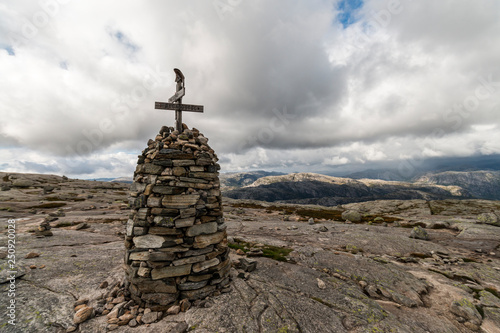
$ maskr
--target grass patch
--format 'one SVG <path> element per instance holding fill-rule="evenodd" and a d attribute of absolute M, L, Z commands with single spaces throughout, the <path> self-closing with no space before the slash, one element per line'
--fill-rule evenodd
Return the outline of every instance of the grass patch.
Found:
<path fill-rule="evenodd" d="M 2 179 L 4 182 L 8 182 L 9 180 L 9 175 L 5 175 Z"/>
<path fill-rule="evenodd" d="M 67 204 L 63 202 L 49 202 L 51 203 L 46 203 L 30 207 L 31 208 L 56 208 L 66 206 Z"/>
<path fill-rule="evenodd" d="M 293 250 L 293 249 L 277 247 L 268 245 L 266 245 L 262 248 L 263 254 L 263 256 L 266 257 L 276 260 L 280 261 L 287 262 L 287 257 Z"/>
<path fill-rule="evenodd" d="M 287 257 L 293 250 L 293 249 L 268 245 L 264 245 L 264 246 L 259 248 L 262 250 L 263 254 L 262 256 L 275 260 L 280 261 L 287 262 L 289 261 Z M 246 242 L 236 238 L 234 243 L 228 243 L 229 247 L 236 250 L 241 250 L 246 253 L 251 249 L 249 248 L 255 247 L 255 244 Z"/>

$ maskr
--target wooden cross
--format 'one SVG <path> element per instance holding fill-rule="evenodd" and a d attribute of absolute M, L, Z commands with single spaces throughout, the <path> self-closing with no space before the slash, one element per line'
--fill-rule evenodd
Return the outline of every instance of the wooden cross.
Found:
<path fill-rule="evenodd" d="M 175 117 L 176 121 L 176 128 L 181 134 L 183 130 L 182 123 L 182 111 L 197 112 L 203 113 L 204 109 L 202 105 L 198 105 L 182 104 L 182 98 L 185 94 L 185 86 L 184 82 L 185 78 L 181 71 L 177 68 L 173 68 L 176 75 L 175 83 L 176 81 L 176 92 L 170 99 L 169 97 L 168 103 L 162 102 L 155 102 L 155 109 L 172 110 L 176 111 Z"/>

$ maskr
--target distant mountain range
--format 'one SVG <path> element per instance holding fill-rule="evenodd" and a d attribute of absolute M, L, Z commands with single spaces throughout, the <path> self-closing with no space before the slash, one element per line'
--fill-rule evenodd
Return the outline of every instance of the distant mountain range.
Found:
<path fill-rule="evenodd" d="M 293 174 L 274 176 L 267 176 L 257 179 L 254 183 L 238 188 L 224 191 L 225 196 L 236 199 L 249 199 L 274 202 L 274 201 L 304 204 L 318 204 L 327 206 L 372 200 L 389 199 L 418 199 L 433 200 L 455 198 L 469 198 L 473 197 L 468 190 L 456 185 L 442 185 L 423 181 L 414 183 L 397 181 L 390 181 L 374 179 L 358 179 L 335 177 L 311 173 L 293 173 Z"/>
<path fill-rule="evenodd" d="M 495 170 L 428 172 L 407 181 L 394 170 L 387 169 L 369 170 L 352 174 L 347 177 L 336 177 L 312 173 L 298 173 L 286 174 L 278 172 L 257 171 L 236 173 L 220 173 L 221 188 L 225 196 L 236 199 L 249 199 L 273 202 L 277 201 L 282 202 L 305 204 L 316 204 L 328 206 L 356 202 L 384 199 L 423 199 L 428 200 L 474 198 L 496 200 L 500 200 L 500 171 Z M 100 178 L 94 180 L 115 182 L 132 183 L 132 177 L 122 177 L 118 178 Z"/>

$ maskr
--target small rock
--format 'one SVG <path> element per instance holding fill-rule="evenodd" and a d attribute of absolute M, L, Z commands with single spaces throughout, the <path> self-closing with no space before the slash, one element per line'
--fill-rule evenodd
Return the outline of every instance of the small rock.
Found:
<path fill-rule="evenodd" d="M 342 219 L 353 222 L 360 222 L 362 217 L 361 218 L 361 214 L 357 211 L 353 210 L 346 210 L 348 211 L 344 211 L 341 215 Z"/>
<path fill-rule="evenodd" d="M 191 304 L 189 300 L 188 299 L 184 299 L 182 300 L 181 300 L 179 304 L 180 308 L 180 311 L 183 312 L 187 311 L 191 306 Z"/>
<path fill-rule="evenodd" d="M 136 319 L 133 319 L 129 321 L 128 326 L 132 327 L 136 327 L 138 324 Z"/>
<path fill-rule="evenodd" d="M 110 324 L 107 326 L 107 330 L 110 331 L 112 331 L 117 329 L 120 327 L 116 324 Z"/>
<path fill-rule="evenodd" d="M 46 267 L 46 265 L 42 265 L 37 268 L 42 269 Z"/>
<path fill-rule="evenodd" d="M 313 218 L 311 218 L 308 220 L 308 224 L 310 225 L 314 225 L 315 222 Z"/>
<path fill-rule="evenodd" d="M 86 223 L 82 223 L 78 224 L 75 228 L 75 230 L 79 230 L 89 228 L 89 225 Z"/>
<path fill-rule="evenodd" d="M 238 255 L 245 255 L 245 252 L 243 250 L 239 249 L 237 249 L 236 252 Z"/>
<path fill-rule="evenodd" d="M 496 226 L 500 226 L 500 222 L 496 214 L 492 213 L 484 213 L 477 216 L 477 223 L 482 223 Z"/>
<path fill-rule="evenodd" d="M 108 287 L 108 283 L 107 281 L 103 281 L 100 285 L 99 288 L 103 289 Z"/>
<path fill-rule="evenodd" d="M 146 311 L 145 312 L 141 319 L 143 323 L 148 324 L 155 322 L 158 318 L 158 312 L 151 312 L 151 311 L 146 313 Z M 147 310 L 149 309 L 145 309 Z"/>
<path fill-rule="evenodd" d="M 242 270 L 246 272 L 251 272 L 255 270 L 257 266 L 257 262 L 254 260 L 252 260 L 244 258 L 240 258 L 239 261 L 239 265 Z"/>
<path fill-rule="evenodd" d="M 31 252 L 29 253 L 25 256 L 25 259 L 29 259 L 39 257 L 40 255 L 39 253 Z"/>
<path fill-rule="evenodd" d="M 320 226 L 318 230 L 318 231 L 323 232 L 327 232 L 328 230 L 328 228 L 327 227 L 323 225 L 324 226 Z"/>
<path fill-rule="evenodd" d="M 75 324 L 79 324 L 85 321 L 91 317 L 93 310 L 93 308 L 92 307 L 84 306 L 86 307 L 82 308 L 76 312 L 73 319 Z"/>
<path fill-rule="evenodd" d="M 66 331 L 66 333 L 69 333 L 74 332 L 78 329 L 77 328 L 76 326 L 69 326 Z"/>
<path fill-rule="evenodd" d="M 30 265 L 29 268 L 31 269 L 35 269 L 38 267 L 35 265 Z"/>
<path fill-rule="evenodd" d="M 319 289 L 326 289 L 326 285 L 325 282 L 318 278 L 317 279 L 317 284 Z"/>
<path fill-rule="evenodd" d="M 167 315 L 177 315 L 180 311 L 180 306 L 176 305 L 172 306 L 167 310 Z"/>
<path fill-rule="evenodd" d="M 425 240 L 429 240 L 429 236 L 426 230 L 419 226 L 417 226 L 413 228 L 410 234 L 410 238 Z"/>
<path fill-rule="evenodd" d="M 171 333 L 183 333 L 187 331 L 189 327 L 189 325 L 185 322 L 180 322 L 173 328 L 168 332 Z"/>

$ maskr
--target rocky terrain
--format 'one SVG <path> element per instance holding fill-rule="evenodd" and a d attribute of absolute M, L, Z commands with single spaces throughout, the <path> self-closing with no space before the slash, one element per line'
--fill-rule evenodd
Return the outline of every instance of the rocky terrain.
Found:
<path fill-rule="evenodd" d="M 416 180 L 417 183 L 426 184 L 453 185 L 459 186 L 466 190 L 473 196 L 477 198 L 491 199 L 494 200 L 500 200 L 500 171 L 470 171 L 466 172 L 464 171 L 460 172 L 456 171 L 445 171 L 447 172 L 431 173 L 425 174 Z"/>
<path fill-rule="evenodd" d="M 500 333 L 500 202 L 468 199 L 426 200 L 382 200 L 345 204 L 332 207 L 274 203 L 224 198 L 223 202 L 233 265 L 231 291 L 191 305 L 186 311 L 155 314 L 154 318 L 134 328 L 131 318 L 144 317 L 146 310 L 136 317 L 125 311 L 118 325 L 110 326 L 107 316 L 99 315 L 98 308 L 120 300 L 119 289 L 124 277 L 123 265 L 125 224 L 130 212 L 127 202 L 128 184 L 75 180 L 57 176 L 0 173 L 0 227 L 3 231 L 0 237 L 0 332 L 105 332 L 111 327 L 117 332 L 312 332 L 481 332 Z M 11 219 L 15 219 L 16 278 L 15 282 L 16 326 L 8 325 L 7 308 L 11 297 L 6 296 L 12 289 L 7 244 Z M 84 322 L 75 323 L 75 308 L 87 304 L 92 310 Z M 244 270 L 238 265 L 243 257 L 257 268 Z"/>
<path fill-rule="evenodd" d="M 225 191 L 234 190 L 232 189 L 240 188 L 245 186 L 250 185 L 260 178 L 268 176 L 272 176 L 285 175 L 282 173 L 277 172 L 255 171 L 250 172 L 232 173 L 223 173 L 220 175 L 221 189 Z"/>
<path fill-rule="evenodd" d="M 225 196 L 236 199 L 247 199 L 273 202 L 277 201 L 287 203 L 310 204 L 316 204 L 328 206 L 373 200 L 402 199 L 407 200 L 416 199 L 433 200 L 453 198 L 463 199 L 472 197 L 468 191 L 458 186 L 421 183 L 414 183 L 395 181 L 388 181 L 373 179 L 354 179 L 328 176 L 311 173 L 293 173 L 287 175 L 261 177 L 251 184 L 240 188 L 225 191 Z"/>

